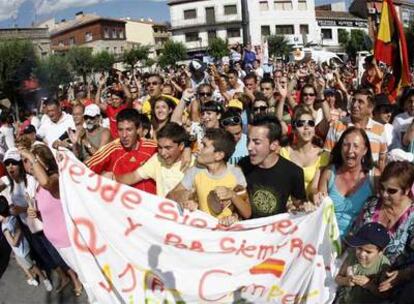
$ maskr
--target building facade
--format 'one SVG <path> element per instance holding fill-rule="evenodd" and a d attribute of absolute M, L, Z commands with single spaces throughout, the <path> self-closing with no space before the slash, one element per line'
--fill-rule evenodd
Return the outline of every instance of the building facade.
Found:
<path fill-rule="evenodd" d="M 185 44 L 190 53 L 205 50 L 208 46 L 211 39 L 218 37 L 228 41 L 231 44 L 238 43 L 243 43 L 242 16 L 241 0 L 170 0 L 168 4 L 170 8 L 171 26 L 172 36 L 174 40 Z"/>
<path fill-rule="evenodd" d="M 0 40 L 9 39 L 22 39 L 30 41 L 34 45 L 34 49 L 36 53 L 39 57 L 43 57 L 48 56 L 51 52 L 51 42 L 49 33 L 47 28 L 35 27 L 37 28 L 8 28 L 0 29 Z"/>
<path fill-rule="evenodd" d="M 125 21 L 121 20 L 106 18 L 91 14 L 77 13 L 74 20 L 63 20 L 59 23 L 54 24 L 49 21 L 45 22 L 45 24 L 50 26 L 51 47 L 54 52 L 66 52 L 70 47 L 77 46 L 88 47 L 92 49 L 94 53 L 105 51 L 115 54 L 120 54 L 128 47 L 126 39 Z"/>
<path fill-rule="evenodd" d="M 314 0 L 247 0 L 249 19 L 249 25 L 251 41 L 253 45 L 260 45 L 266 36 L 271 35 L 284 35 L 292 45 L 302 45 L 307 43 L 314 42 L 318 39 L 318 31 L 315 16 L 315 7 Z"/>
<path fill-rule="evenodd" d="M 146 20 L 142 19 L 138 20 L 133 20 L 129 18 L 125 18 L 126 23 L 125 26 L 127 42 L 133 46 L 137 44 L 148 46 L 150 47 L 150 57 L 154 58 L 158 55 L 165 42 L 171 37 L 171 35 L 166 24 L 158 23 L 153 22 L 151 19 Z"/>

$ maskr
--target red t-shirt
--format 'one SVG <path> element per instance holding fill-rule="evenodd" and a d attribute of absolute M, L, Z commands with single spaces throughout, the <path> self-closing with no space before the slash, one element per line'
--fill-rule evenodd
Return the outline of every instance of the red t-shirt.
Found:
<path fill-rule="evenodd" d="M 157 152 L 157 145 L 154 141 L 141 139 L 138 143 L 137 148 L 130 151 L 124 149 L 119 140 L 115 140 L 100 148 L 85 164 L 93 171 L 98 174 L 105 172 L 112 172 L 115 176 L 133 172 L 146 162 L 151 156 Z M 132 186 L 140 190 L 155 194 L 156 192 L 156 183 L 151 179 L 146 179 Z"/>
<path fill-rule="evenodd" d="M 128 108 L 128 104 L 127 103 L 123 103 L 118 107 L 113 107 L 112 105 L 108 105 L 105 113 L 108 118 L 110 122 L 110 132 L 113 139 L 119 138 L 117 126 L 116 119 L 117 114 L 124 109 Z"/>

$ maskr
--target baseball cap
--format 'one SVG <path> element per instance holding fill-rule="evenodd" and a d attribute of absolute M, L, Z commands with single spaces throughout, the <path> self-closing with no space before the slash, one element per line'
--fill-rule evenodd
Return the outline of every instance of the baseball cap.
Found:
<path fill-rule="evenodd" d="M 388 98 L 386 94 L 380 93 L 382 94 L 379 94 L 375 95 L 374 99 L 375 103 L 375 107 L 383 106 L 387 106 L 391 107 L 392 105 L 390 103 Z"/>
<path fill-rule="evenodd" d="M 190 71 L 195 72 L 199 71 L 201 72 L 205 71 L 206 66 L 205 65 L 205 64 L 198 60 L 192 60 L 190 63 L 189 68 L 190 66 Z"/>
<path fill-rule="evenodd" d="M 101 114 L 100 107 L 95 104 L 91 104 L 85 107 L 84 116 L 96 117 L 97 116 Z"/>
<path fill-rule="evenodd" d="M 21 161 L 21 157 L 19 152 L 17 148 L 9 148 L 11 149 L 7 150 L 4 156 L 3 161 L 4 162 L 8 160 Z"/>
<path fill-rule="evenodd" d="M 228 102 L 227 107 L 230 108 L 234 108 L 242 111 L 243 109 L 243 104 L 240 100 L 236 99 L 232 99 Z"/>
<path fill-rule="evenodd" d="M 390 240 L 388 233 L 385 227 L 378 223 L 372 222 L 366 224 L 361 227 L 355 235 L 351 235 L 345 238 L 345 242 L 352 247 L 357 247 L 369 244 L 375 245 L 381 249 L 383 249 L 386 247 Z"/>
<path fill-rule="evenodd" d="M 330 88 L 325 90 L 324 91 L 324 95 L 335 95 L 336 93 L 336 89 Z"/>

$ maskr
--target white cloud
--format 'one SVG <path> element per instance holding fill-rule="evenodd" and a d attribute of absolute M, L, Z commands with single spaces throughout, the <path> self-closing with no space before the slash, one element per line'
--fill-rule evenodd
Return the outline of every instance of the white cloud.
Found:
<path fill-rule="evenodd" d="M 0 0 L 0 20 L 5 20 L 16 17 L 18 13 L 20 6 L 26 1 L 32 2 L 36 9 L 36 15 L 48 14 L 56 12 L 72 7 L 84 7 L 105 2 L 114 1 L 117 0 Z"/>

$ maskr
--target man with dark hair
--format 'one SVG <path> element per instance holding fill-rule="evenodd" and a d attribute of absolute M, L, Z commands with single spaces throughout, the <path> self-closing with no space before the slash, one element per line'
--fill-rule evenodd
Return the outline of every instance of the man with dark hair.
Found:
<path fill-rule="evenodd" d="M 350 126 L 355 126 L 364 129 L 369 139 L 373 158 L 381 170 L 385 167 L 387 148 L 387 141 L 386 132 L 383 124 L 379 123 L 372 119 L 372 116 L 375 105 L 375 101 L 373 93 L 367 89 L 360 89 L 355 92 L 351 105 L 351 115 L 340 121 L 336 121 L 329 129 L 326 139 L 324 149 L 330 152 L 338 141 L 344 131 Z"/>
<path fill-rule="evenodd" d="M 69 129 L 76 130 L 75 124 L 71 115 L 66 113 L 62 111 L 59 101 L 55 99 L 45 99 L 43 105 L 46 116 L 42 121 L 37 133 L 38 137 L 42 139 L 45 143 L 51 146 L 55 143 L 55 148 L 56 146 L 55 140 L 56 141 L 68 138 L 67 130 Z"/>
<path fill-rule="evenodd" d="M 181 160 L 185 146 L 188 140 L 188 137 L 183 127 L 175 123 L 168 123 L 157 132 L 158 153 L 153 155 L 145 164 L 138 168 L 133 172 L 118 176 L 115 177 L 119 182 L 130 185 L 135 184 L 145 179 L 153 179 L 156 183 L 157 191 L 157 195 L 164 197 L 174 188 L 179 184 L 185 174 L 181 169 L 182 164 Z"/>
<path fill-rule="evenodd" d="M 242 218 L 248 218 L 252 215 L 250 205 L 246 199 L 236 193 L 235 189 L 238 185 L 242 188 L 246 188 L 246 181 L 240 168 L 227 164 L 228 160 L 234 152 L 235 145 L 235 141 L 232 135 L 228 132 L 222 129 L 207 129 L 204 137 L 202 141 L 202 146 L 196 160 L 200 166 L 191 168 L 185 175 L 181 183 L 168 194 L 168 197 L 176 201 L 183 207 L 192 210 L 199 209 L 220 219 L 222 224 L 230 225 L 239 218 L 231 211 L 232 206 Z M 219 211 L 211 206 L 212 196 L 216 196 L 220 202 L 227 202 Z M 196 199 L 191 197 L 192 193 L 195 193 Z"/>
<path fill-rule="evenodd" d="M 248 149 L 249 155 L 241 160 L 239 164 L 246 178 L 252 207 L 252 217 L 255 218 L 269 216 L 293 210 L 301 210 L 306 199 L 306 195 L 304 187 L 304 177 L 302 168 L 279 155 L 280 145 L 280 141 L 282 133 L 280 122 L 275 117 L 269 116 L 257 116 L 253 121 L 249 130 Z M 290 206 L 286 206 L 290 197 L 292 203 Z"/>
<path fill-rule="evenodd" d="M 129 108 L 119 112 L 117 116 L 117 125 L 119 138 L 100 148 L 86 163 L 91 170 L 98 174 L 109 173 L 110 177 L 123 175 L 135 171 L 155 153 L 157 147 L 155 142 L 140 138 L 141 127 L 140 114 L 134 109 Z M 156 193 L 155 184 L 153 180 L 143 180 L 134 184 L 133 187 L 154 194 Z"/>

